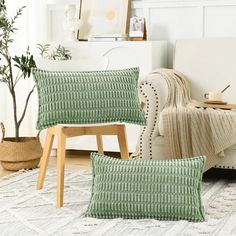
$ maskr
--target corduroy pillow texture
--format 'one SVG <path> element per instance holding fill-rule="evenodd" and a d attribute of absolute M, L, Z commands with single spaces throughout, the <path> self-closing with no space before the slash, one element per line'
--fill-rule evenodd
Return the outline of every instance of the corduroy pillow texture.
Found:
<path fill-rule="evenodd" d="M 201 189 L 203 168 L 207 157 L 200 156 L 193 158 L 189 158 L 177 160 L 122 160 L 102 155 L 103 154 L 91 153 L 93 172 L 93 180 L 92 193 L 89 206 L 85 215 L 90 217 L 110 219 L 115 218 L 137 219 L 144 218 L 149 218 L 161 220 L 186 220 L 196 222 L 200 222 L 205 220 L 201 199 Z"/>
<path fill-rule="evenodd" d="M 145 115 L 141 108 L 138 97 L 138 91 L 137 86 L 139 74 L 139 68 L 128 68 L 130 69 L 119 70 L 75 72 L 54 72 L 37 69 L 33 69 L 32 73 L 37 86 L 39 102 L 37 128 L 41 130 L 57 124 L 91 124 L 117 122 L 130 123 L 142 125 L 146 125 Z"/>

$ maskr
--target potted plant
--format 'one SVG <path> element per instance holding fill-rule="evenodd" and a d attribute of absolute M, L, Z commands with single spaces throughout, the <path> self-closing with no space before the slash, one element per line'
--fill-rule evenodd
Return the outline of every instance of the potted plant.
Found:
<path fill-rule="evenodd" d="M 77 60 L 76 62 L 72 61 L 71 60 L 69 64 L 67 61 L 72 59 L 71 52 L 67 49 L 61 45 L 56 46 L 52 47 L 52 45 L 48 44 L 37 44 L 37 49 L 38 47 L 40 58 L 39 56 L 36 60 L 36 64 L 37 68 L 45 70 L 57 71 L 64 70 L 72 70 L 71 65 L 73 65 L 73 63 L 77 63 Z"/>
<path fill-rule="evenodd" d="M 12 56 L 10 52 L 10 46 L 14 41 L 12 37 L 17 30 L 15 26 L 16 21 L 22 14 L 24 7 L 21 7 L 13 18 L 7 16 L 7 12 L 6 5 L 4 0 L 0 0 L 0 81 L 9 92 L 12 99 L 15 133 L 15 137 L 5 137 L 5 128 L 1 122 L 1 125 L 3 136 L 0 146 L 0 160 L 3 167 L 9 170 L 17 170 L 27 168 L 32 168 L 38 165 L 42 152 L 42 148 L 38 137 L 20 137 L 20 128 L 26 113 L 30 98 L 36 86 L 33 86 L 26 98 L 23 111 L 20 113 L 18 112 L 16 87 L 20 85 L 20 80 L 29 78 L 31 74 L 31 69 L 36 66 L 33 55 L 30 54 L 29 48 L 27 48 L 25 55 L 17 56 Z M 14 68 L 18 70 L 18 73 L 14 73 Z"/>

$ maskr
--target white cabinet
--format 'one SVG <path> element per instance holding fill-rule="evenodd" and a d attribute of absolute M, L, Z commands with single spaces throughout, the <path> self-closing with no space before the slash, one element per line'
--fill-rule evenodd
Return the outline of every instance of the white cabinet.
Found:
<path fill-rule="evenodd" d="M 65 46 L 71 50 L 74 59 L 79 58 L 85 58 L 105 56 L 108 58 L 108 64 L 107 69 L 120 69 L 137 66 L 140 67 L 140 76 L 144 76 L 151 72 L 155 68 L 166 66 L 167 58 L 167 41 L 118 41 L 114 42 L 76 42 L 60 43 Z"/>
<path fill-rule="evenodd" d="M 114 42 L 64 42 L 60 44 L 68 48 L 72 53 L 73 59 L 99 57 L 104 56 L 107 58 L 107 62 L 106 69 L 121 69 L 138 66 L 140 69 L 140 77 L 143 77 L 149 73 L 154 69 L 161 67 L 166 67 L 167 61 L 167 43 L 164 41 L 118 41 Z M 90 150 L 97 150 L 96 142 L 95 137 L 91 136 L 80 136 L 82 137 L 67 139 L 67 149 Z M 135 150 L 137 140 L 139 131 L 139 126 L 135 125 L 127 125 L 127 131 L 129 150 L 131 152 Z M 104 151 L 119 151 L 118 142 L 115 136 L 103 136 L 104 146 Z"/>

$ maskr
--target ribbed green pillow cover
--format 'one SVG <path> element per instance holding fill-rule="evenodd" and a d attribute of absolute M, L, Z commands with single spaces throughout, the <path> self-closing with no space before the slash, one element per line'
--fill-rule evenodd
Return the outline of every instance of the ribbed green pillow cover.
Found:
<path fill-rule="evenodd" d="M 76 72 L 54 72 L 37 69 L 33 69 L 32 72 L 38 91 L 39 103 L 37 127 L 39 129 L 43 129 L 58 124 L 82 124 L 118 122 L 132 123 L 142 125 L 146 124 L 144 113 L 140 106 L 137 87 L 139 72 L 139 68 L 130 68 L 122 70 L 98 71 Z"/>
<path fill-rule="evenodd" d="M 204 221 L 204 213 L 201 201 L 201 192 L 202 172 L 206 157 L 200 157 L 177 160 L 122 160 L 105 156 L 101 154 L 93 153 L 91 155 L 93 171 L 93 179 L 92 194 L 89 206 L 85 215 L 89 217 L 104 218 L 110 219 L 113 218 L 126 218 L 130 219 L 147 218 L 151 218 L 161 220 L 185 220 L 197 222 Z"/>

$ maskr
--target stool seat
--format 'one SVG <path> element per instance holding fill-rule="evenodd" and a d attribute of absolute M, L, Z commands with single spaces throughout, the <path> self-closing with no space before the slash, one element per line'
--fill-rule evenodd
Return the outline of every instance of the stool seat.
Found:
<path fill-rule="evenodd" d="M 69 127 L 95 127 L 100 126 L 115 125 L 124 125 L 123 123 L 117 122 L 111 122 L 107 123 L 103 123 L 89 124 L 59 124 L 56 126 Z"/>

